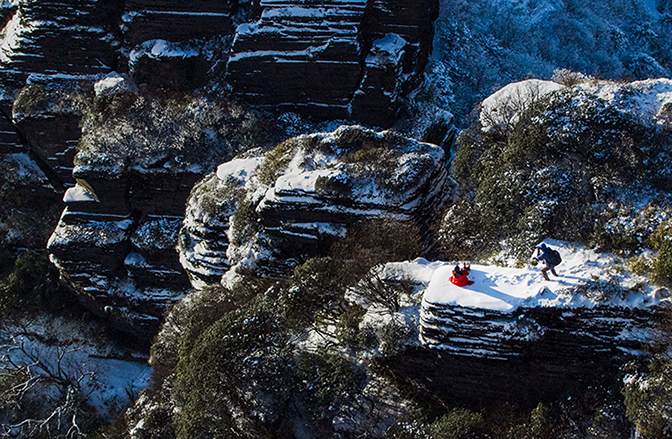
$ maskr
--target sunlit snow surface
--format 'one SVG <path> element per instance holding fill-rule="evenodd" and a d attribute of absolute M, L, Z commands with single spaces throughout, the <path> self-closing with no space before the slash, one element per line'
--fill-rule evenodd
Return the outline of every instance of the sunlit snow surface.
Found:
<path fill-rule="evenodd" d="M 549 307 L 570 308 L 583 307 L 592 308 L 599 305 L 604 305 L 631 308 L 650 306 L 660 302 L 654 295 L 655 286 L 644 284 L 644 278 L 634 275 L 623 269 L 625 261 L 614 255 L 601 253 L 562 241 L 546 240 L 546 244 L 559 251 L 564 261 L 556 268 L 559 278 L 549 274 L 550 280 L 545 282 L 540 272 L 541 264 L 536 266 L 529 264 L 522 268 L 503 267 L 495 265 L 472 265 L 469 277 L 475 284 L 465 287 L 458 287 L 448 281 L 455 263 L 451 262 L 430 262 L 424 259 L 387 265 L 388 273 L 397 273 L 412 279 L 424 286 L 423 302 L 505 312 L 509 312 L 521 307 Z M 609 297 L 593 297 L 571 291 L 576 287 L 597 280 L 617 282 L 623 288 L 623 292 Z M 641 287 L 632 291 L 627 289 L 637 284 Z"/>
<path fill-rule="evenodd" d="M 589 81 L 576 87 L 587 94 L 603 100 L 620 112 L 628 114 L 641 122 L 644 126 L 666 125 L 670 123 L 669 109 L 672 102 L 672 80 L 663 78 L 631 82 L 627 84 L 608 81 Z M 553 82 L 533 79 L 509 84 L 504 87 L 484 100 L 481 106 L 480 116 L 483 131 L 488 132 L 497 130 L 504 131 L 513 126 L 520 116 L 520 112 L 529 107 L 530 103 L 539 98 L 555 91 L 568 88 Z"/>

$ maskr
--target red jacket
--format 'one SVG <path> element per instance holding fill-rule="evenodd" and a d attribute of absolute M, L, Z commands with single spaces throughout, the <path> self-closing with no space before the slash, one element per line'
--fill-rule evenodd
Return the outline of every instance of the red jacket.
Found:
<path fill-rule="evenodd" d="M 463 274 L 457 277 L 454 276 L 450 276 L 449 281 L 455 285 L 458 286 L 466 286 L 470 285 L 474 283 L 474 281 L 469 280 L 468 277 L 469 271 L 465 269 L 464 268 L 463 273 Z"/>

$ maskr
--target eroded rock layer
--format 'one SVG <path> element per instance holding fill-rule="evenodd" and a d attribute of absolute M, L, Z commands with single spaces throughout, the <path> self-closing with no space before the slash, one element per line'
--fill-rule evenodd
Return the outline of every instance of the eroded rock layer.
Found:
<path fill-rule="evenodd" d="M 189 39 L 231 34 L 234 30 L 233 17 L 239 10 L 239 1 L 234 0 L 215 2 L 204 0 L 187 2 L 171 0 L 128 0 L 126 4 L 126 11 L 122 18 L 125 39 L 132 47 L 149 40 L 160 39 L 175 42 Z"/>
<path fill-rule="evenodd" d="M 46 0 L 37 2 L 21 2 L 5 26 L 0 44 L 0 62 L 11 71 L 25 75 L 33 73 L 44 74 L 66 73 L 71 74 L 95 74 L 109 71 L 117 67 L 116 39 L 114 25 L 118 14 L 116 2 L 108 0 L 79 0 L 67 2 L 56 0 Z"/>
<path fill-rule="evenodd" d="M 192 280 L 197 287 L 218 279 L 236 264 L 273 271 L 316 254 L 337 236 L 343 236 L 350 225 L 366 219 L 391 219 L 414 222 L 423 231 L 429 227 L 428 221 L 451 200 L 455 186 L 447 171 L 447 159 L 442 148 L 403 137 L 391 131 L 376 132 L 357 126 L 342 126 L 333 133 L 304 135 L 283 142 L 266 155 L 243 156 L 220 166 L 217 175 L 208 177 L 195 188 L 189 202 L 178 248 L 183 265 L 192 275 Z"/>
<path fill-rule="evenodd" d="M 507 313 L 490 310 L 424 302 L 421 317 L 421 338 L 424 345 L 448 351 L 452 354 L 495 359 L 504 359 L 531 355 L 537 358 L 555 359 L 564 358 L 568 361 L 588 360 L 593 356 L 608 355 L 625 357 L 640 348 L 642 341 L 655 330 L 652 324 L 654 315 L 661 311 L 654 308 L 628 308 L 605 305 L 592 308 L 583 307 L 573 308 L 518 308 L 515 312 Z"/>
<path fill-rule="evenodd" d="M 228 65 L 228 80 L 236 93 L 259 105 L 278 106 L 323 118 L 350 118 L 380 126 L 387 126 L 393 123 L 400 96 L 399 90 L 412 83 L 423 70 L 430 50 L 433 33 L 433 22 L 438 13 L 438 2 L 410 2 L 351 0 L 334 0 L 308 6 L 297 6 L 295 2 L 282 0 L 261 0 L 262 13 L 259 21 L 238 26 Z"/>
<path fill-rule="evenodd" d="M 64 198 L 66 208 L 48 243 L 53 262 L 82 289 L 84 302 L 91 310 L 116 322 L 117 328 L 144 339 L 156 333 L 164 312 L 189 289 L 189 284 L 174 249 L 183 216 L 183 207 L 190 190 L 199 175 L 181 174 L 129 172 L 113 180 L 94 173 L 75 172 L 78 184 L 67 191 Z"/>

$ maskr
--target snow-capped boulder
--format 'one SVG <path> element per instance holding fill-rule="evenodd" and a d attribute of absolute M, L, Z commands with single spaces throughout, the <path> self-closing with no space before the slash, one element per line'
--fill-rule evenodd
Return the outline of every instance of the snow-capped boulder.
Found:
<path fill-rule="evenodd" d="M 391 218 L 403 221 L 414 221 L 424 233 L 429 230 L 437 213 L 452 199 L 455 186 L 446 169 L 447 157 L 439 147 L 409 139 L 390 131 L 376 132 L 356 126 L 342 126 L 334 132 L 304 135 L 287 140 L 263 156 L 247 155 L 220 166 L 218 174 L 208 177 L 196 186 L 189 201 L 178 249 L 184 266 L 192 275 L 192 283 L 198 286 L 221 277 L 230 267 L 238 264 L 255 268 L 263 266 L 272 270 L 317 254 L 338 236 L 343 236 L 349 225 L 365 219 Z"/>
<path fill-rule="evenodd" d="M 616 278 L 608 273 L 617 271 L 619 258 L 557 241 L 548 243 L 560 251 L 563 261 L 556 269 L 560 276 L 544 282 L 538 267 L 530 266 L 515 268 L 472 264 L 469 277 L 475 284 L 464 287 L 455 286 L 448 280 L 455 264 L 433 265 L 431 276 L 427 274 L 427 264 L 418 264 L 416 271 L 424 270 L 425 287 L 420 314 L 421 330 L 420 339 L 423 345 L 447 351 L 454 355 L 499 359 L 505 359 L 533 354 L 537 358 L 567 358 L 567 362 L 603 354 L 621 357 L 636 354 L 641 344 L 650 341 L 657 331 L 654 315 L 663 313 L 670 304 L 669 298 L 663 298 L 654 285 L 642 284 L 642 280 L 637 276 L 622 270 Z"/>
<path fill-rule="evenodd" d="M 509 134 L 517 122 L 521 113 L 531 105 L 538 99 L 551 92 L 565 88 L 563 85 L 550 81 L 546 81 L 534 79 L 508 84 L 487 98 L 482 102 L 479 116 L 482 126 L 483 132 L 496 132 L 504 134 Z"/>

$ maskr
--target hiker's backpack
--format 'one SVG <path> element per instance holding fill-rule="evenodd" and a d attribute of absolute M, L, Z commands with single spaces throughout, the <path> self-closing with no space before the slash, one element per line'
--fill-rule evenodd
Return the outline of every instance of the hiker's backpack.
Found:
<path fill-rule="evenodd" d="M 553 249 L 548 249 L 547 252 L 549 258 L 549 262 L 554 266 L 555 266 L 559 265 L 562 261 L 560 254 L 557 250 Z"/>

